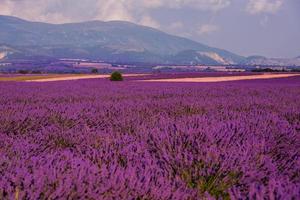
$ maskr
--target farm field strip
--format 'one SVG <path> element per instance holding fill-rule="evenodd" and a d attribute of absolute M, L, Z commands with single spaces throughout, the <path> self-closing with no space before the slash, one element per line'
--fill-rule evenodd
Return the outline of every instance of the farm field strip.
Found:
<path fill-rule="evenodd" d="M 46 82 L 61 81 L 72 80 L 89 79 L 104 78 L 108 78 L 111 76 L 109 75 L 91 75 L 73 74 L 53 74 L 49 75 L 31 75 L 11 76 L 6 76 L 0 77 L 0 81 L 15 81 L 34 82 Z M 146 74 L 125 74 L 124 77 L 144 76 Z"/>
<path fill-rule="evenodd" d="M 72 80 L 89 79 L 102 78 L 106 78 L 110 76 L 107 75 L 83 75 L 79 76 L 69 76 L 59 77 L 55 77 L 40 79 L 30 80 L 26 80 L 26 82 L 45 82 L 62 81 Z"/>
<path fill-rule="evenodd" d="M 32 75 L 33 74 L 28 75 L 12 74 L 7 74 L 9 75 L 4 75 L 0 77 L 0 81 L 20 81 L 37 80 L 45 79 L 56 78 L 60 78 L 74 76 L 72 77 L 78 76 L 82 76 L 79 74 L 50 74 Z"/>
<path fill-rule="evenodd" d="M 245 76 L 245 75 L 240 76 L 236 76 L 216 77 L 209 77 L 189 78 L 182 78 L 162 79 L 155 79 L 143 80 L 141 81 L 152 82 L 218 82 L 231 81 L 246 80 L 263 79 L 282 78 L 286 78 L 295 76 L 299 76 L 300 74 L 265 74 L 261 75 L 249 75 Z"/>
<path fill-rule="evenodd" d="M 40 79 L 30 80 L 26 80 L 26 82 L 47 82 L 62 81 L 73 80 L 90 79 L 104 78 L 108 78 L 111 76 L 109 75 L 81 75 L 79 76 L 73 76 L 57 77 Z M 122 76 L 126 77 L 143 76 L 146 74 L 125 74 Z"/>

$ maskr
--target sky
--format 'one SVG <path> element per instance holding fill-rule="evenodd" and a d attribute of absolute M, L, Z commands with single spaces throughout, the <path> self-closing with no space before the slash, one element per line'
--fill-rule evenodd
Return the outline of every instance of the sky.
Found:
<path fill-rule="evenodd" d="M 244 56 L 259 55 L 270 57 L 293 57 L 300 56 L 300 0 L 0 0 L 0 15 L 10 15 L 33 21 L 39 21 L 59 24 L 62 23 L 77 22 L 95 20 L 109 21 L 114 20 L 124 20 L 151 27 L 156 28 L 168 33 L 188 38 L 211 46 L 225 49 Z"/>

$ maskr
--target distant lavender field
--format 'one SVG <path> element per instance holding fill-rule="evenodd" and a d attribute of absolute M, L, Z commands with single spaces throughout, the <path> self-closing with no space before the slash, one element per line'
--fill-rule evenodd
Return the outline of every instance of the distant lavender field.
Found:
<path fill-rule="evenodd" d="M 123 82 L 111 82 L 107 80 L 88 80 L 42 83 L 0 82 L 0 199 L 179 199 L 300 199 L 300 77 L 280 79 L 258 80 L 217 83 L 150 83 L 133 81 L 136 77 Z"/>

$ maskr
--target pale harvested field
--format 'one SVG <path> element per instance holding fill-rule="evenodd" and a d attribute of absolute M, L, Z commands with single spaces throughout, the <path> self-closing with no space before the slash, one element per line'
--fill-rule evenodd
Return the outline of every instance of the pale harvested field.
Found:
<path fill-rule="evenodd" d="M 263 74 L 261 75 L 255 75 L 239 76 L 235 76 L 217 77 L 213 77 L 185 78 L 164 79 L 155 79 L 143 80 L 141 81 L 152 82 L 216 82 L 233 81 L 246 80 L 265 79 L 280 78 L 284 78 L 296 76 L 299 76 L 300 74 Z"/>
<path fill-rule="evenodd" d="M 46 82 L 63 81 L 72 80 L 89 79 L 105 78 L 109 78 L 111 76 L 109 75 L 68 75 L 70 76 L 56 77 L 49 77 L 38 79 L 29 80 L 25 80 L 25 82 Z M 126 77 L 143 76 L 145 76 L 145 74 L 125 74 L 122 76 Z"/>
<path fill-rule="evenodd" d="M 77 76 L 81 76 L 77 74 L 68 75 L 64 74 L 51 74 L 33 75 L 29 75 L 11 74 L 6 74 L 0 77 L 0 81 L 21 81 L 36 80 L 54 78 L 62 77 Z"/>

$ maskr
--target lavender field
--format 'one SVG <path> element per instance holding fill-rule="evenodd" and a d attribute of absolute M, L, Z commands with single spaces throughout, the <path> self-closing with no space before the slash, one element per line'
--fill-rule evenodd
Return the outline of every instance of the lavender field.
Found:
<path fill-rule="evenodd" d="M 290 78 L 212 83 L 155 83 L 133 81 L 139 78 L 129 78 L 123 82 L 113 82 L 103 79 L 98 79 L 44 83 L 0 82 L 0 199 L 152 199 L 300 199 L 300 76 Z"/>

